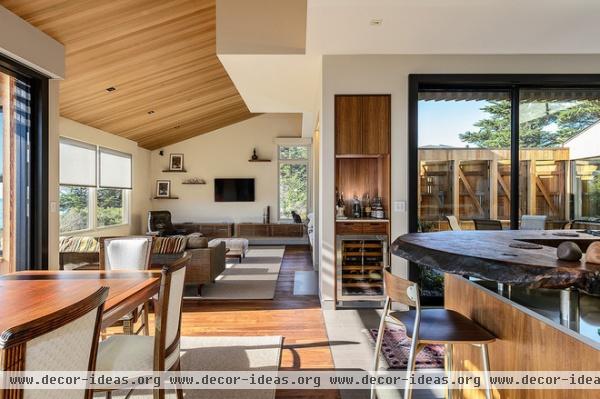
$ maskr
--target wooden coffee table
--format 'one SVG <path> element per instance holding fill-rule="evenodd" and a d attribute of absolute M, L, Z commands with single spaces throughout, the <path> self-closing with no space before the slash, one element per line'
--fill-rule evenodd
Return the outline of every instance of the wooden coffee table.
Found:
<path fill-rule="evenodd" d="M 225 257 L 228 259 L 237 259 L 240 264 L 242 262 L 243 254 L 243 250 L 238 250 L 226 249 L 226 252 Z"/>

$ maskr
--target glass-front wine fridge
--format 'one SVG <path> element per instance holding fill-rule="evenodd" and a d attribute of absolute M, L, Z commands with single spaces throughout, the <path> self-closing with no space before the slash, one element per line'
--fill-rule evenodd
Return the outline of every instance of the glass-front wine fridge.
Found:
<path fill-rule="evenodd" d="M 337 273 L 337 300 L 340 305 L 345 301 L 382 301 L 384 298 L 383 269 L 388 266 L 389 259 L 388 248 L 388 237 L 384 235 L 338 235 L 337 240 L 337 259 L 336 263 Z"/>

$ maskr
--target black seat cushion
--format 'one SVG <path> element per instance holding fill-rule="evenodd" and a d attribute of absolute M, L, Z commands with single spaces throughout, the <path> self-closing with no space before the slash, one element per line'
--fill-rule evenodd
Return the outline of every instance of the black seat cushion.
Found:
<path fill-rule="evenodd" d="M 428 343 L 486 343 L 493 342 L 496 337 L 473 321 L 457 312 L 445 309 L 425 309 L 421 311 L 421 317 L 419 331 L 419 342 Z M 404 312 L 396 311 L 390 313 L 390 317 L 399 321 L 406 327 L 408 337 L 412 338 L 413 335 L 416 311 L 412 310 Z"/>

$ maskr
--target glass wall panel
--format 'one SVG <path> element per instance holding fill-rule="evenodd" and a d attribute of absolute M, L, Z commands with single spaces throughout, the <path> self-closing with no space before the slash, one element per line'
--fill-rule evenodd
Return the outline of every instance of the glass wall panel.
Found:
<path fill-rule="evenodd" d="M 459 220 L 477 219 L 482 218 L 487 219 L 490 215 L 490 184 L 489 165 L 490 161 L 459 161 L 458 179 L 459 183 Z"/>
<path fill-rule="evenodd" d="M 510 186 L 511 160 L 510 153 L 511 138 L 510 113 L 510 97 L 508 92 L 489 92 L 473 90 L 420 91 L 418 105 L 418 158 L 419 166 L 418 189 L 418 221 L 420 231 L 437 231 L 450 229 L 446 216 L 452 215 L 457 218 L 461 229 L 473 229 L 473 218 L 503 218 L 508 225 L 510 215 Z M 441 298 L 443 294 L 443 275 L 427 267 L 416 266 L 411 273 L 422 288 L 422 296 L 430 298 Z"/>
<path fill-rule="evenodd" d="M 532 76 L 449 76 L 415 76 L 411 77 L 410 138 L 418 144 L 410 148 L 411 163 L 416 161 L 417 171 L 411 177 L 410 232 L 449 230 L 448 216 L 455 216 L 462 230 L 474 228 L 473 219 L 500 219 L 504 228 L 517 228 L 523 215 L 545 215 L 547 229 L 560 229 L 575 218 L 574 228 L 597 228 L 600 223 L 600 88 L 598 78 L 583 77 L 543 78 L 532 83 Z M 423 298 L 434 299 L 428 303 L 435 303 L 443 295 L 441 275 L 425 267 L 411 264 L 409 277 L 423 286 Z M 518 178 L 518 192 L 512 192 L 514 183 L 513 176 Z M 520 116 L 513 126 L 511 117 L 516 112 Z M 554 88 L 546 84 L 558 85 L 563 78 L 563 88 Z M 511 156 L 518 152 L 518 161 Z M 537 89 L 532 84 L 543 86 Z"/>
<path fill-rule="evenodd" d="M 422 228 L 426 230 L 446 230 L 446 221 L 440 218 L 453 214 L 453 190 L 452 186 L 453 166 L 453 162 L 449 161 L 420 161 L 420 196 L 421 224 Z"/>
<path fill-rule="evenodd" d="M 569 185 L 569 168 L 573 166 L 570 160 L 577 158 L 582 149 L 591 156 L 600 156 L 600 151 L 596 154 L 588 152 L 594 147 L 584 144 L 588 135 L 592 141 L 599 137 L 592 132 L 600 119 L 600 97 L 596 89 L 560 89 L 546 88 L 544 89 L 525 89 L 520 91 L 519 119 L 520 123 L 519 130 L 520 159 L 528 161 L 528 167 L 520 171 L 521 175 L 527 174 L 527 182 L 520 190 L 520 202 L 525 204 L 526 214 L 547 215 L 547 228 L 560 228 L 567 222 L 573 212 L 569 210 L 569 193 L 581 196 L 582 181 L 577 182 L 576 173 L 572 174 L 572 181 Z M 577 201 L 573 201 L 573 206 L 577 207 Z"/>
<path fill-rule="evenodd" d="M 419 226 L 422 231 L 448 230 L 449 226 L 445 216 L 455 215 L 462 229 L 473 229 L 473 219 L 485 218 L 500 219 L 508 226 L 510 218 L 510 148 L 511 142 L 510 109 L 510 97 L 508 92 L 491 92 L 472 90 L 439 90 L 419 92 L 418 113 L 419 196 L 418 203 Z"/>
<path fill-rule="evenodd" d="M 572 219 L 600 222 L 600 157 L 592 158 L 572 161 L 571 165 L 572 175 L 572 192 L 573 196 L 572 207 Z"/>
<path fill-rule="evenodd" d="M 30 206 L 28 197 L 29 173 L 28 148 L 27 144 L 30 140 L 31 118 L 31 88 L 30 84 L 16 77 L 0 71 L 0 274 L 5 272 L 14 271 L 26 266 L 29 234 L 29 222 L 27 210 Z M 17 235 L 20 240 L 14 240 Z"/>

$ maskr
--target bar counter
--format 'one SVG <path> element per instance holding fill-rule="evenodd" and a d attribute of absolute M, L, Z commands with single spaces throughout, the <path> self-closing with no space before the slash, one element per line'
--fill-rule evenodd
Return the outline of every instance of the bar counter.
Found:
<path fill-rule="evenodd" d="M 556 247 L 563 241 L 574 241 L 585 251 L 592 242 L 599 241 L 600 237 L 580 232 L 575 236 L 563 237 L 564 231 L 507 231 L 467 231 L 406 234 L 396 239 L 392 245 L 392 253 L 415 263 L 445 273 L 444 285 L 445 307 L 456 311 L 472 319 L 497 336 L 498 340 L 489 346 L 491 371 L 542 371 L 547 370 L 568 371 L 600 370 L 600 265 L 584 261 L 568 262 L 556 258 Z M 494 398 L 515 398 L 522 399 L 555 398 L 573 399 L 594 397 L 599 391 L 581 390 L 494 390 Z M 453 349 L 455 369 L 481 370 L 479 350 L 466 345 L 456 345 Z M 464 398 L 482 397 L 480 391 L 455 391 L 455 397 Z M 540 244 L 542 248 L 532 249 L 518 248 L 520 243 Z"/>

